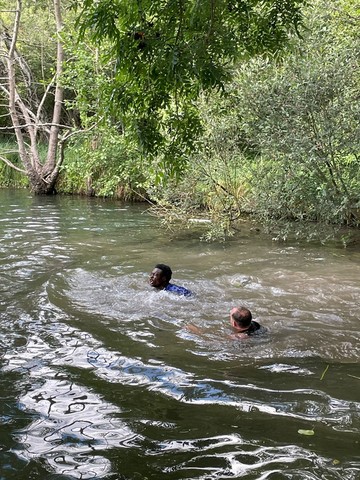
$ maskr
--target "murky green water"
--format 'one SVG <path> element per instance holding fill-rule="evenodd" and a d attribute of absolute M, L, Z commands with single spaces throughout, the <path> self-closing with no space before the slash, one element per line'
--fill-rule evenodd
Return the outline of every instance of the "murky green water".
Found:
<path fill-rule="evenodd" d="M 229 479 L 328 479 L 355 480 L 360 478 L 360 375 L 359 358 L 360 250 L 340 250 L 299 245 L 280 245 L 245 231 L 226 245 L 202 243 L 185 231 L 176 241 L 160 228 L 156 220 L 147 215 L 144 207 L 93 199 L 33 197 L 25 192 L 0 191 L 1 281 L 0 347 L 1 351 L 0 478 L 21 480 L 38 479 Z M 269 329 L 267 335 L 242 341 L 231 340 L 227 316 L 231 306 L 241 303 L 250 307 L 256 319 Z M 147 282 L 149 273 L 158 261 L 172 265 L 174 282 L 195 291 L 194 298 L 185 298 L 153 291 Z M 185 327 L 191 323 L 202 331 L 194 335 Z M 314 435 L 302 435 L 298 430 L 313 431 Z"/>

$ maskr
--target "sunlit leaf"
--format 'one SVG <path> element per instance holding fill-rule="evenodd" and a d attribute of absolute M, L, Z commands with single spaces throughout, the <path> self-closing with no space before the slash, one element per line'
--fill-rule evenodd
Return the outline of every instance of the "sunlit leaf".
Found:
<path fill-rule="evenodd" d="M 310 430 L 300 429 L 298 431 L 299 434 L 309 436 L 313 436 L 315 434 L 314 430 Z"/>

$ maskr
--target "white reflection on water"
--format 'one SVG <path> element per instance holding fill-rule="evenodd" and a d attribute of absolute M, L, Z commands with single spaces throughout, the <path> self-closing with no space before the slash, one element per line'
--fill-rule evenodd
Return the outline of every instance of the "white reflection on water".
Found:
<path fill-rule="evenodd" d="M 254 411 L 308 420 L 316 420 L 350 432 L 356 410 L 360 413 L 360 403 L 346 401 L 334 398 L 319 390 L 309 389 L 273 389 L 248 383 L 199 377 L 194 373 L 175 368 L 155 359 L 151 359 L 147 362 L 134 358 L 124 356 L 100 346 L 94 349 L 98 342 L 89 335 L 73 329 L 68 329 L 68 338 L 64 346 L 57 347 L 55 360 L 53 350 L 48 352 L 48 360 L 52 359 L 53 365 L 71 365 L 87 369 L 92 368 L 95 374 L 108 382 L 141 387 L 146 386 L 149 391 L 158 392 L 183 403 L 229 405 L 246 412 Z M 27 344 L 27 354 L 9 359 L 9 368 L 22 368 L 30 370 L 33 377 L 44 378 L 46 370 L 41 363 L 47 359 L 46 346 L 40 339 L 33 337 Z M 41 393 L 34 395 L 32 391 L 31 396 L 27 395 L 27 404 L 43 398 Z M 58 379 L 49 384 L 49 392 L 57 386 Z M 69 390 L 60 385 L 62 397 Z M 69 394 L 64 403 L 72 400 L 74 394 Z M 42 356 L 39 360 L 34 360 L 36 351 Z M 51 368 L 47 376 L 56 375 Z M 64 328 L 60 335 L 63 339 Z M 51 411 L 57 410 L 52 406 Z M 51 400 L 47 399 L 45 405 Z M 86 405 L 82 401 L 80 405 Z"/>
<path fill-rule="evenodd" d="M 82 479 L 99 478 L 111 472 L 111 462 L 102 456 L 99 452 L 112 448 L 123 448 L 136 447 L 141 440 L 141 436 L 132 431 L 125 423 L 118 418 L 121 412 L 119 408 L 107 402 L 99 395 L 92 392 L 85 386 L 81 386 L 70 380 L 64 373 L 60 373 L 46 365 L 48 359 L 53 357 L 55 350 L 34 335 L 29 339 L 26 351 L 20 355 L 7 353 L 4 357 L 8 364 L 5 370 L 25 370 L 30 374 L 31 389 L 18 399 L 19 408 L 36 413 L 37 419 L 17 434 L 17 439 L 24 448 L 16 451 L 19 457 L 27 460 L 43 458 L 56 473 Z M 69 343 L 73 343 L 72 356 L 78 367 L 89 367 L 86 357 L 82 358 L 81 352 L 89 351 L 89 345 L 79 345 L 82 335 L 79 331 L 74 336 Z M 58 365 L 69 361 L 69 349 L 63 357 L 61 349 L 55 352 Z"/>
<path fill-rule="evenodd" d="M 272 365 L 260 366 L 259 369 L 263 369 L 276 373 L 281 373 L 285 372 L 294 374 L 307 375 L 314 375 L 314 372 L 310 371 L 309 369 L 305 369 L 297 366 L 296 365 L 278 364 L 274 364 Z"/>
<path fill-rule="evenodd" d="M 207 438 L 193 440 L 189 439 L 182 442 L 168 442 L 161 445 L 162 451 L 176 457 L 176 453 L 181 453 L 184 449 L 198 453 L 185 462 L 181 462 L 164 469 L 164 473 L 179 472 L 184 472 L 187 478 L 192 478 L 196 475 L 196 479 L 203 480 L 237 478 L 256 478 L 257 480 L 271 478 L 275 479 L 318 480 L 323 480 L 322 468 L 331 462 L 330 458 L 316 456 L 306 449 L 292 445 L 286 445 L 275 448 L 261 446 L 258 442 L 246 443 L 237 435 L 221 437 Z M 356 469 L 348 469 L 345 473 L 340 467 L 332 470 L 332 479 L 342 480 L 347 479 L 355 480 Z M 318 475 L 307 471 L 314 462 L 317 466 Z M 216 449 L 214 453 L 209 452 Z M 265 470 L 263 474 L 258 473 Z M 225 450 L 221 454 L 221 449 Z"/>

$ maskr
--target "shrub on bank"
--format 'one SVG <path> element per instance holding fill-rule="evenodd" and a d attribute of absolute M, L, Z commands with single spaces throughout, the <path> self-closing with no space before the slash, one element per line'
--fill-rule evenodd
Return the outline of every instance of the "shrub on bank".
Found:
<path fill-rule="evenodd" d="M 58 192 L 69 194 L 85 194 L 83 195 L 117 198 L 124 200 L 137 200 L 143 191 L 142 186 L 145 176 L 142 169 L 141 159 L 134 148 L 125 143 L 123 137 L 108 129 L 107 131 L 98 131 L 91 136 L 83 137 L 68 147 L 66 155 L 66 161 L 63 166 L 58 184 Z"/>

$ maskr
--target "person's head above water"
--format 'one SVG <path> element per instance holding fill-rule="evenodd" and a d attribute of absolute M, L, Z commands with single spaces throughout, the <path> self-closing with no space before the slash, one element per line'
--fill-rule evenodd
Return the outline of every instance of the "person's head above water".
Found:
<path fill-rule="evenodd" d="M 162 264 L 157 264 L 154 268 L 150 275 L 149 280 L 150 285 L 156 288 L 161 289 L 165 288 L 169 283 L 171 279 L 172 275 L 172 271 L 170 267 L 168 265 Z"/>
<path fill-rule="evenodd" d="M 180 286 L 170 283 L 172 276 L 172 272 L 171 268 L 167 265 L 163 264 L 157 264 L 154 268 L 149 277 L 149 284 L 157 290 L 164 290 L 178 295 L 187 297 L 192 295 L 191 291 L 184 287 Z"/>
<path fill-rule="evenodd" d="M 239 332 L 243 332 L 249 329 L 252 321 L 252 315 L 249 309 L 243 306 L 233 307 L 230 311 L 230 322 L 234 329 L 235 329 Z"/>

